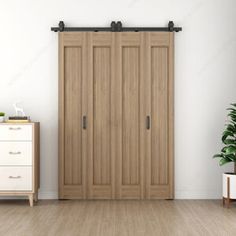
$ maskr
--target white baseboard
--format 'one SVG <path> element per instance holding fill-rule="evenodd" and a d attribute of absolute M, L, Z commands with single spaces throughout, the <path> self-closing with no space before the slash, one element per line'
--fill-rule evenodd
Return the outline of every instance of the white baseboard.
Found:
<path fill-rule="evenodd" d="M 220 199 L 222 198 L 222 194 L 220 193 L 216 193 L 218 192 L 214 190 L 210 191 L 211 190 L 204 191 L 188 190 L 182 191 L 176 190 L 175 193 L 175 199 Z"/>
<path fill-rule="evenodd" d="M 222 197 L 223 196 L 219 193 L 216 193 L 216 191 L 186 191 L 188 190 L 182 191 L 176 190 L 175 193 L 175 199 L 221 199 Z M 39 199 L 45 200 L 48 199 L 58 199 L 58 192 L 56 191 L 39 191 Z M 0 199 L 20 199 L 25 199 L 25 197 L 15 197 L 1 196 Z"/>
<path fill-rule="evenodd" d="M 192 190 L 190 191 L 182 191 L 176 190 L 175 193 L 175 199 L 221 199 L 222 197 L 222 195 L 216 191 L 215 190 L 201 191 Z M 58 199 L 58 192 L 40 192 L 39 195 L 39 199 Z"/>
<path fill-rule="evenodd" d="M 39 191 L 39 199 L 58 199 L 58 192 L 56 191 Z"/>

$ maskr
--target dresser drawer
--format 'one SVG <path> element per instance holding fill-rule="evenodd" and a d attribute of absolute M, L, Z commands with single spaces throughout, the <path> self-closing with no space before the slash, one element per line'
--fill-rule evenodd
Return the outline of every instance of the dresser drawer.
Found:
<path fill-rule="evenodd" d="M 31 141 L 32 139 L 32 125 L 26 125 L 8 124 L 3 124 L 5 125 L 0 125 L 0 141 Z"/>
<path fill-rule="evenodd" d="M 32 142 L 28 141 L 24 142 L 0 142 L 0 166 L 3 165 L 32 165 Z"/>
<path fill-rule="evenodd" d="M 32 167 L 0 167 L 0 191 L 31 191 L 32 189 Z"/>

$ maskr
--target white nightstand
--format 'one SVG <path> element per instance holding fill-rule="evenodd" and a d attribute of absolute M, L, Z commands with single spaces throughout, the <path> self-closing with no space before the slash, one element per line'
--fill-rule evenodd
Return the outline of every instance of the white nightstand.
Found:
<path fill-rule="evenodd" d="M 33 123 L 0 123 L 0 196 L 28 196 L 30 204 L 30 206 L 33 206 L 33 200 L 37 201 L 38 197 L 39 179 L 39 122 Z"/>

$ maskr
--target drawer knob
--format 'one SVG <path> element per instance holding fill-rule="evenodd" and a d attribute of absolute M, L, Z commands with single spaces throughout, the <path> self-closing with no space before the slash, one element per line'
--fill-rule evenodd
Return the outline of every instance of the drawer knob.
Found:
<path fill-rule="evenodd" d="M 14 152 L 10 151 L 9 154 L 12 155 L 18 155 L 22 153 L 20 151 L 16 152 Z"/>
<path fill-rule="evenodd" d="M 9 127 L 9 130 L 21 130 L 21 127 L 15 127 L 17 128 L 13 127 Z"/>
<path fill-rule="evenodd" d="M 21 178 L 21 176 L 9 176 L 10 179 L 17 179 Z"/>

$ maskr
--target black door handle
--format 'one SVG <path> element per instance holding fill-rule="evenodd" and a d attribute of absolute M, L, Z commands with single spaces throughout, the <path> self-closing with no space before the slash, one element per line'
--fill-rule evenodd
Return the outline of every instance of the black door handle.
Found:
<path fill-rule="evenodd" d="M 146 129 L 148 129 L 149 130 L 151 125 L 150 122 L 150 116 L 147 116 L 146 119 Z"/>
<path fill-rule="evenodd" d="M 87 120 L 86 116 L 83 116 L 83 120 L 82 123 L 83 129 L 86 129 L 87 127 Z"/>

